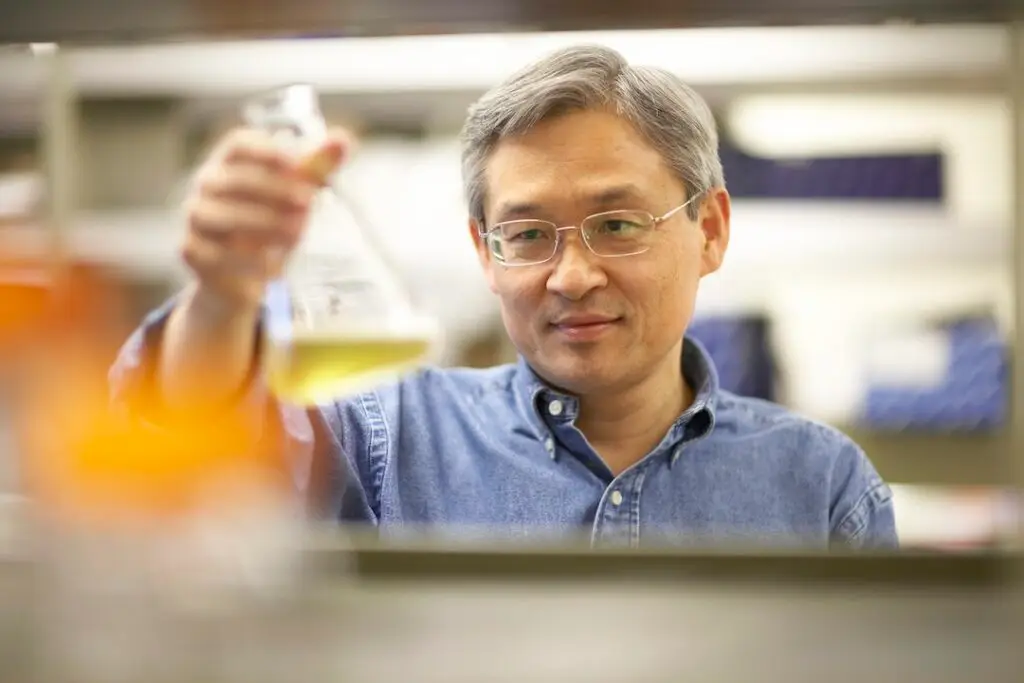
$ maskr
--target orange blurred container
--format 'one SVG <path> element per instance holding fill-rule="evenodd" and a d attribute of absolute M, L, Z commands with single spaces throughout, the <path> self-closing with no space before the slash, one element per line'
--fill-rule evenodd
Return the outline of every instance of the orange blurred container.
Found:
<path fill-rule="evenodd" d="M 39 512 L 61 523 L 107 526 L 170 519 L 190 513 L 213 483 L 240 476 L 265 478 L 263 488 L 281 491 L 286 482 L 271 481 L 282 469 L 254 447 L 258 436 L 251 421 L 231 414 L 172 415 L 163 413 L 155 400 L 143 401 L 149 408 L 144 421 L 112 408 L 106 375 L 121 342 L 119 325 L 111 324 L 124 309 L 125 296 L 119 279 L 99 268 L 79 263 L 53 271 L 40 264 L 20 264 L 20 280 L 10 266 L 4 271 L 12 277 L 0 278 L 0 342 L 19 357 L 17 429 L 25 491 L 40 503 Z"/>

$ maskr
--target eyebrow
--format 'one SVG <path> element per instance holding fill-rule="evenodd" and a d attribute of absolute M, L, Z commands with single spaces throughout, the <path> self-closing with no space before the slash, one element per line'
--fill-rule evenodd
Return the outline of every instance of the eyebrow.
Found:
<path fill-rule="evenodd" d="M 541 212 L 542 208 L 538 203 L 530 202 L 506 202 L 501 204 L 495 214 L 496 218 L 495 223 L 527 218 L 534 218 Z"/>
<path fill-rule="evenodd" d="M 635 184 L 622 184 L 603 189 L 588 196 L 586 201 L 589 206 L 605 208 L 612 207 L 624 201 L 639 201 L 644 195 Z M 495 214 L 497 223 L 511 220 L 535 218 L 542 214 L 544 210 L 541 204 L 534 202 L 513 202 L 501 203 Z M 637 208 L 619 206 L 615 208 Z"/>
<path fill-rule="evenodd" d="M 607 206 L 619 203 L 625 201 L 638 201 L 644 196 L 639 187 L 633 184 L 623 184 L 604 189 L 590 197 L 590 203 L 599 206 Z M 621 208 L 636 208 L 634 207 L 618 207 Z"/>

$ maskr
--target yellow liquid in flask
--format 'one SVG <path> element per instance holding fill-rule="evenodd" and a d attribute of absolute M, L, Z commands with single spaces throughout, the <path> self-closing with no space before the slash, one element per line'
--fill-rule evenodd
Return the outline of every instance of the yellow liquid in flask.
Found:
<path fill-rule="evenodd" d="M 311 335 L 299 334 L 286 346 L 269 345 L 266 366 L 269 387 L 276 396 L 288 402 L 308 405 L 328 401 L 370 389 L 375 385 L 414 368 L 424 360 L 431 347 L 431 337 L 424 335 L 337 336 Z"/>

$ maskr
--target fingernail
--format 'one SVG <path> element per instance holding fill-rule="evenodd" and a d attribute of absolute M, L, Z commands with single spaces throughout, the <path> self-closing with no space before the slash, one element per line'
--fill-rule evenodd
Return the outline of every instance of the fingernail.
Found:
<path fill-rule="evenodd" d="M 337 166 L 341 157 L 341 147 L 334 145 L 327 145 L 304 159 L 300 165 L 301 172 L 320 184 L 324 183 Z"/>

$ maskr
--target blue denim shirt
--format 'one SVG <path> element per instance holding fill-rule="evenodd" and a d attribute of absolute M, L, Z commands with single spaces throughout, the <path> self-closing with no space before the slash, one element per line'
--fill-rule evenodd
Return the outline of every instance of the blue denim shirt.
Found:
<path fill-rule="evenodd" d="M 506 539 L 539 540 L 565 534 L 587 533 L 595 546 L 755 544 L 759 546 L 889 548 L 897 545 L 891 493 L 861 449 L 839 431 L 796 415 L 775 404 L 734 395 L 721 389 L 711 359 L 697 342 L 686 339 L 682 358 L 685 376 L 695 390 L 695 401 L 674 423 L 657 448 L 615 477 L 575 426 L 577 399 L 546 386 L 524 362 L 488 369 L 426 369 L 373 391 L 306 410 L 274 401 L 255 372 L 243 402 L 262 419 L 264 446 L 283 450 L 318 513 L 339 520 L 369 522 L 385 534 L 422 530 Z M 150 387 L 167 308 L 154 312 L 126 344 L 111 374 L 115 401 L 144 420 L 140 388 Z"/>

